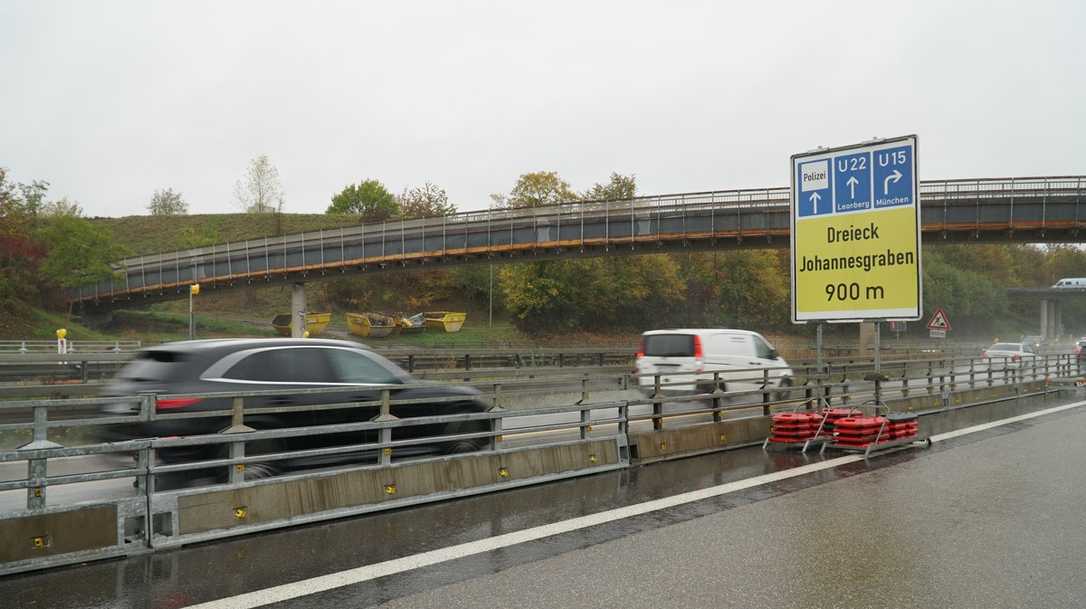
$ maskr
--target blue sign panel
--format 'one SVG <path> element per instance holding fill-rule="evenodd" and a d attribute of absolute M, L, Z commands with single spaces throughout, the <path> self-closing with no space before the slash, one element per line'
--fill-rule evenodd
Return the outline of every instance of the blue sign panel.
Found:
<path fill-rule="evenodd" d="M 913 157 L 914 151 L 912 146 L 902 146 L 873 151 L 873 168 L 874 204 L 875 208 L 882 208 L 914 204 L 916 197 L 914 190 L 913 167 Z"/>
<path fill-rule="evenodd" d="M 834 185 L 835 198 L 834 207 L 836 212 L 843 212 L 872 209 L 871 172 L 871 152 L 856 153 L 833 157 Z"/>
<path fill-rule="evenodd" d="M 829 158 L 816 161 L 798 164 L 796 180 L 799 188 L 797 204 L 797 216 L 804 217 L 830 214 L 833 210 L 832 192 L 831 188 Z"/>

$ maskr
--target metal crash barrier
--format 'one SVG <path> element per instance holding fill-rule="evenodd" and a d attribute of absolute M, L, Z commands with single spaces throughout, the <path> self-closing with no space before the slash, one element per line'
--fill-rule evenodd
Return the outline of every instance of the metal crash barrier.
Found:
<path fill-rule="evenodd" d="M 133 554 L 248 533 L 620 469 L 636 464 L 761 443 L 768 434 L 770 413 L 875 403 L 903 411 L 925 412 L 1010 396 L 1044 395 L 1057 390 L 1054 381 L 1079 377 L 1078 359 L 1068 354 L 1051 354 L 1024 361 L 947 358 L 882 362 L 880 375 L 871 375 L 871 362 L 796 368 L 792 385 L 779 385 L 768 369 L 729 370 L 695 375 L 608 373 L 474 383 L 490 408 L 482 412 L 398 418 L 419 402 L 463 401 L 463 397 L 397 400 L 393 389 L 382 388 L 373 401 L 351 401 L 343 394 L 358 388 L 325 388 L 290 391 L 291 395 L 328 403 L 304 405 L 256 405 L 263 397 L 285 395 L 285 391 L 268 391 L 0 402 L 3 418 L 0 433 L 31 435 L 21 447 L 0 451 L 0 465 L 9 469 L 25 463 L 25 475 L 0 481 L 0 496 L 9 498 L 0 514 L 0 574 Z M 223 424 L 220 433 L 107 442 L 96 441 L 94 432 L 111 426 L 154 421 L 211 418 Z M 268 415 L 365 408 L 353 423 L 256 429 Z M 231 408 L 213 411 L 159 410 L 160 403 L 188 398 L 227 398 Z M 160 451 L 203 447 L 214 455 L 167 463 L 159 459 Z M 342 441 L 298 449 L 283 449 L 284 440 L 334 435 Z M 345 456 L 351 463 L 300 469 L 278 466 Z M 522 407 L 560 392 L 573 394 L 559 406 Z M 128 403 L 130 414 L 98 414 L 88 408 Z M 442 431 L 422 434 L 401 433 L 422 426 Z M 20 490 L 26 497 L 16 510 L 9 500 Z M 92 497 L 68 492 L 93 485 Z M 195 485 L 171 489 L 178 478 Z M 465 453 L 439 450 L 454 445 Z"/>

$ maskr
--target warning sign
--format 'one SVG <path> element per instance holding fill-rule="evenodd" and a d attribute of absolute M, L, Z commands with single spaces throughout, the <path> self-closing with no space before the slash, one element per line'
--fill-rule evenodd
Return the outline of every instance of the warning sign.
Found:
<path fill-rule="evenodd" d="M 927 325 L 928 328 L 932 330 L 938 330 L 949 331 L 952 329 L 947 315 L 943 309 L 940 307 L 935 309 L 935 310 Z"/>
<path fill-rule="evenodd" d="M 945 311 L 941 307 L 935 309 L 927 325 L 931 338 L 946 338 L 946 333 L 951 330 L 951 325 L 948 317 Z"/>

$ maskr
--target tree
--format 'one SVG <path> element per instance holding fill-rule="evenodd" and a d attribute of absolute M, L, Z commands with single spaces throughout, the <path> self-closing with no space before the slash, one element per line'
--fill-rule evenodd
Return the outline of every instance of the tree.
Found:
<path fill-rule="evenodd" d="M 607 257 L 507 265 L 498 270 L 499 284 L 504 301 L 518 328 L 530 333 L 546 333 L 558 331 L 611 331 L 619 329 L 633 330 L 659 326 L 662 320 L 671 318 L 671 311 L 682 301 L 685 290 L 676 265 L 670 257 L 659 255 L 628 257 Z M 629 198 L 636 193 L 635 177 L 613 174 L 607 183 L 595 184 L 580 197 L 554 171 L 523 174 L 508 196 L 497 195 L 504 207 L 533 207 L 577 200 L 586 197 L 597 199 Z"/>
<path fill-rule="evenodd" d="M 580 197 L 571 189 L 569 184 L 560 178 L 556 171 L 548 172 L 534 172 L 521 175 L 508 195 L 495 194 L 491 197 L 499 207 L 522 208 L 532 208 L 574 201 Z"/>
<path fill-rule="evenodd" d="M 235 183 L 235 196 L 238 203 L 247 213 L 281 213 L 285 202 L 284 195 L 280 184 L 278 170 L 271 163 L 268 156 L 263 154 L 252 159 L 245 176 L 244 181 L 240 180 Z"/>
<path fill-rule="evenodd" d="M 188 213 L 188 205 L 183 199 L 182 194 L 173 190 L 172 187 L 160 190 L 156 190 L 153 194 L 148 207 L 150 214 L 154 216 L 167 216 L 184 215 Z"/>
<path fill-rule="evenodd" d="M 363 222 L 377 222 L 397 217 L 400 213 L 400 206 L 395 196 L 391 194 L 381 182 L 375 179 L 369 179 L 356 184 L 350 184 L 339 193 L 332 197 L 331 204 L 325 212 L 329 214 L 358 215 Z"/>
<path fill-rule="evenodd" d="M 109 277 L 112 272 L 109 263 L 122 256 L 125 250 L 114 243 L 107 229 L 97 226 L 85 219 L 71 215 L 58 215 L 46 219 L 39 233 L 40 240 L 49 250 L 39 270 L 50 283 L 63 288 L 69 288 Z"/>
<path fill-rule="evenodd" d="M 41 213 L 46 216 L 62 216 L 83 217 L 83 210 L 81 206 L 77 201 L 71 200 L 66 197 L 45 204 L 41 209 Z"/>
<path fill-rule="evenodd" d="M 398 198 L 398 202 L 401 216 L 406 219 L 414 219 L 446 216 L 456 213 L 457 209 L 454 204 L 449 203 L 447 194 L 445 190 L 427 181 L 423 186 L 405 190 Z"/>

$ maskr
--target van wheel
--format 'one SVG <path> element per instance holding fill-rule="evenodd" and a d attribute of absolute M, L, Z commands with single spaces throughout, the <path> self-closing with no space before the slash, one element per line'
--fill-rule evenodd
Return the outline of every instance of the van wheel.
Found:
<path fill-rule="evenodd" d="M 791 398 L 792 394 L 792 390 L 786 390 L 775 392 L 774 397 L 774 401 L 785 401 Z M 784 377 L 780 380 L 779 387 L 782 388 L 789 388 L 793 386 L 793 382 L 791 377 Z"/>

